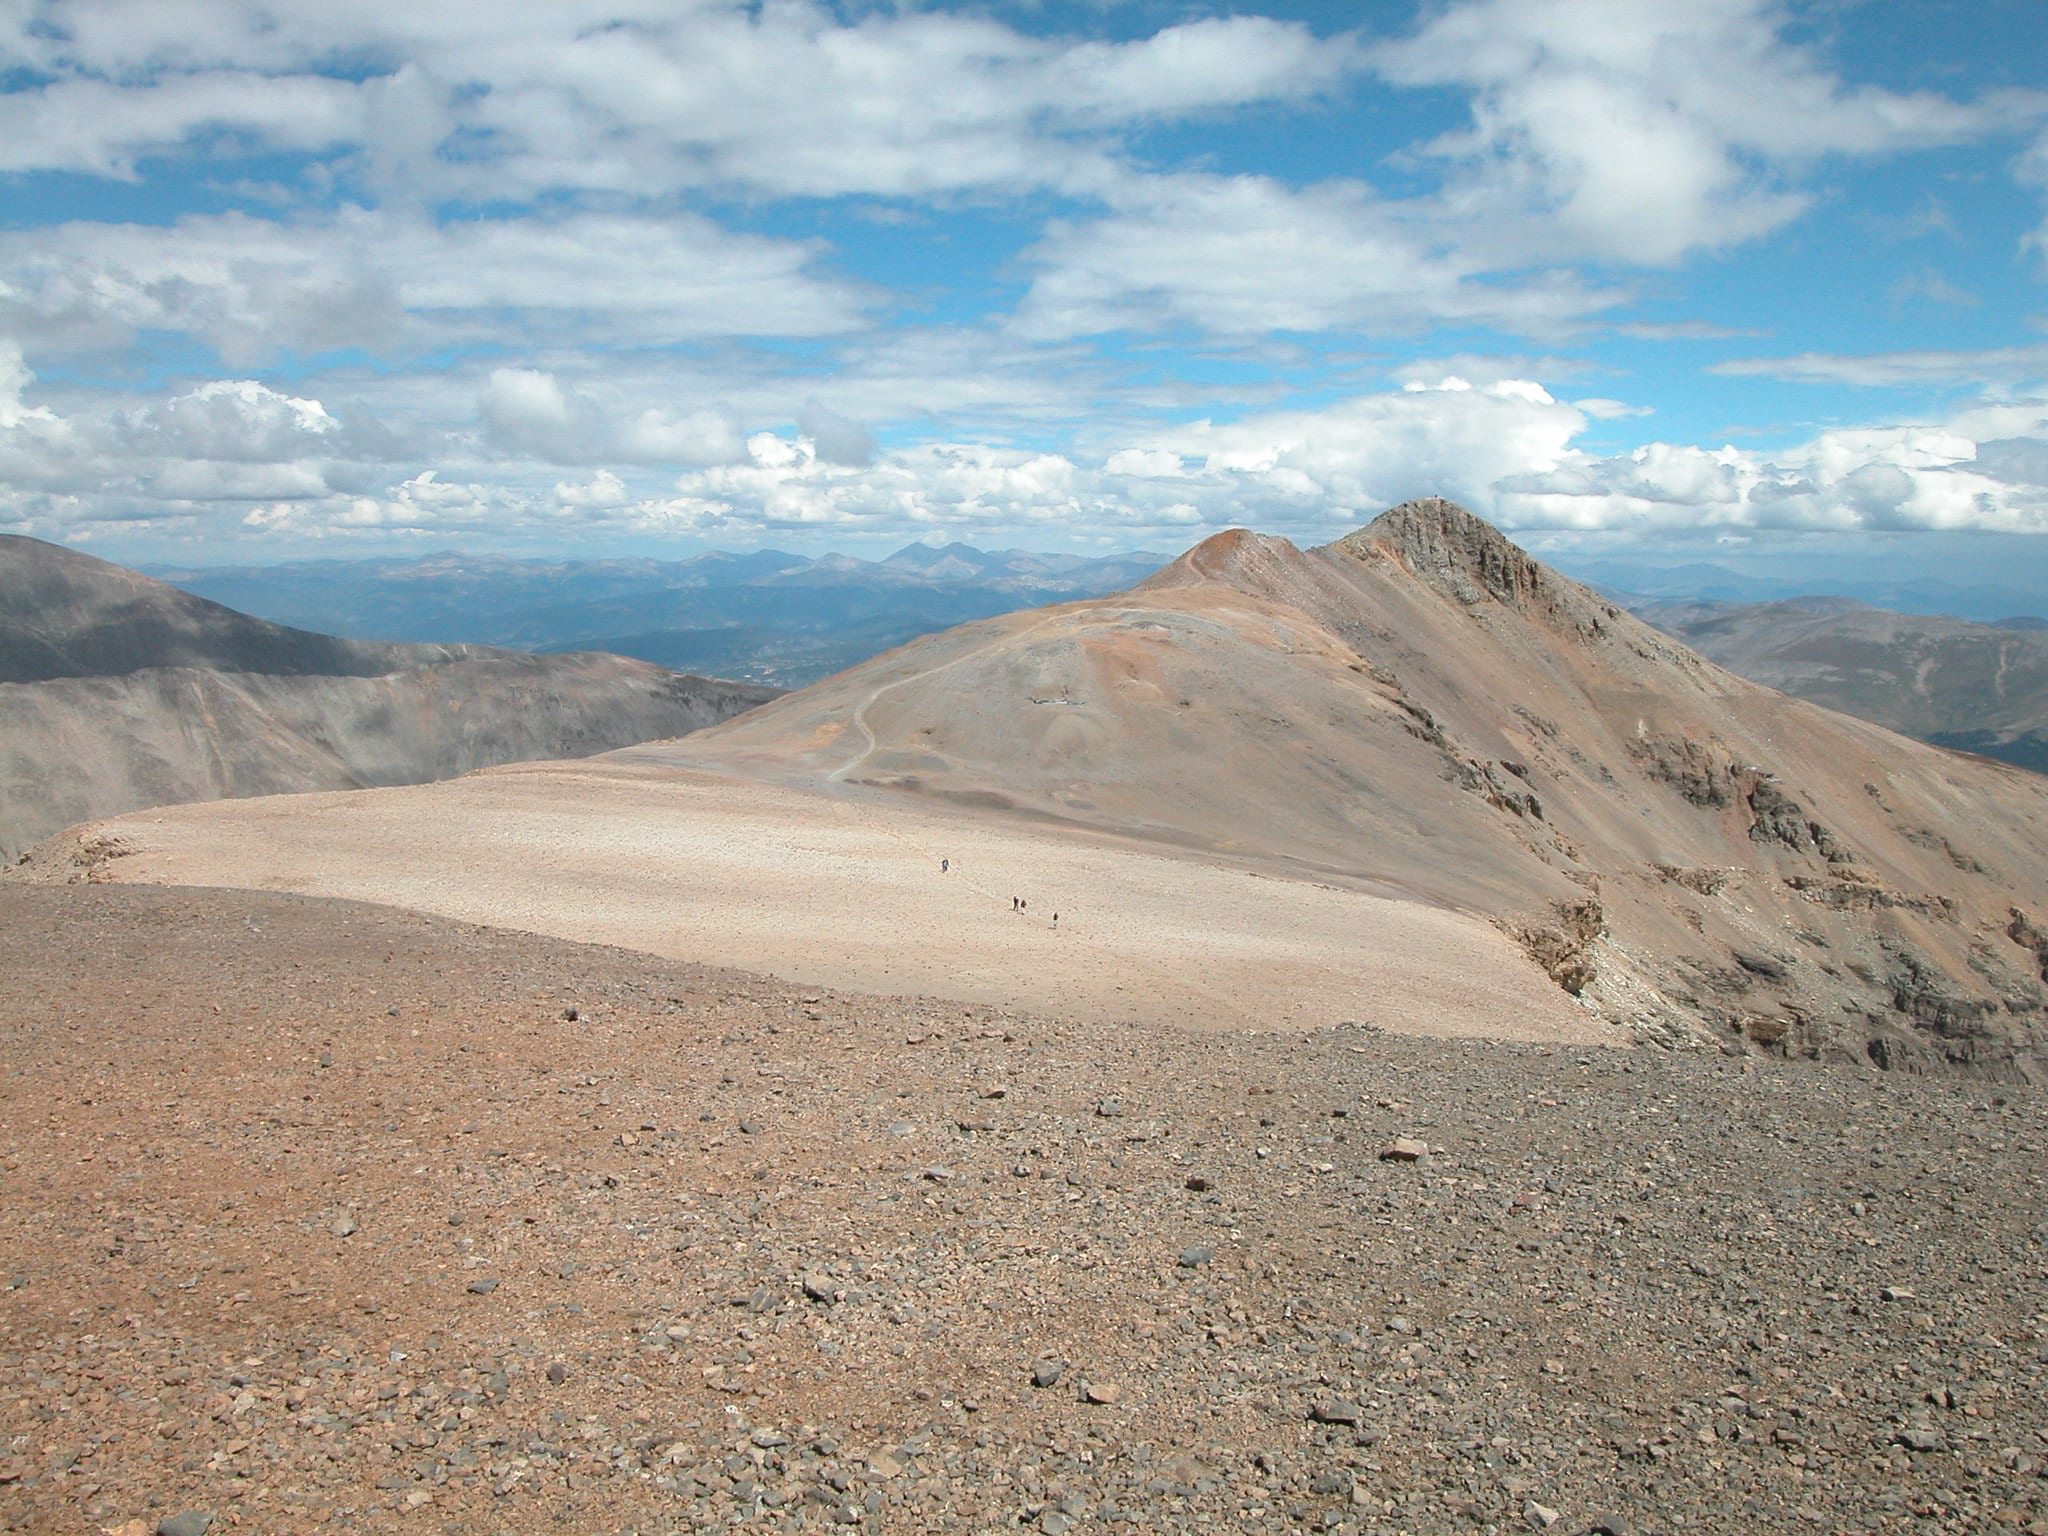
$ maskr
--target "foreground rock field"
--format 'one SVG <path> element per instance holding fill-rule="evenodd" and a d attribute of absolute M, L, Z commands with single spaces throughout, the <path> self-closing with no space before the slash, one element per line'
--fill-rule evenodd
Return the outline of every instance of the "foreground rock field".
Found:
<path fill-rule="evenodd" d="M 1406 1039 L 1360 1019 L 1317 1033 L 1083 1026 L 996 1009 L 834 993 L 339 901 L 149 887 L 0 885 L 0 1528 L 89 1532 L 204 1512 L 216 1531 L 633 1532 L 855 1528 L 879 1531 L 2048 1531 L 2048 1248 L 2044 1102 L 2037 1091 L 1689 1054 Z M 1401 1137 L 1430 1149 L 1416 1162 L 1382 1158 Z"/>

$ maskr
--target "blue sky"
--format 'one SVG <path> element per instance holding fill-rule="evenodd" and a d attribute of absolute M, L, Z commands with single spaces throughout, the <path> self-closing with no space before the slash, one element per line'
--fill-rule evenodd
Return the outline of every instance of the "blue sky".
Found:
<path fill-rule="evenodd" d="M 446 547 L 602 553 L 766 546 L 873 551 L 918 538 L 1089 550 L 1180 547 L 1232 523 L 1320 543 L 1412 494 L 1450 494 L 1543 550 L 1955 549 L 1960 538 L 2048 533 L 2048 21 L 2036 1 L 1766 4 L 1759 0 L 1437 0 L 1430 4 L 725 4 L 702 0 L 376 0 L 268 5 L 215 0 L 28 0 L 0 11 L 0 526 L 129 558 L 234 561 Z"/>

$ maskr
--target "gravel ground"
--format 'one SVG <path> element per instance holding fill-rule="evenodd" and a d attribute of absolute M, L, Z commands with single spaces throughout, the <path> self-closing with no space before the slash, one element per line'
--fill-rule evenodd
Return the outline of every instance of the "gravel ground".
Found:
<path fill-rule="evenodd" d="M 909 1531 L 2048 1531 L 2043 1098 L 2032 1091 L 1690 1054 L 1403 1038 L 1358 1021 L 1319 1032 L 1083 1025 L 989 1008 L 843 994 L 333 900 L 143 887 L 2 885 L 0 905 L 0 1528 L 141 1533 L 190 1512 L 215 1529 L 649 1533 L 717 1528 Z"/>

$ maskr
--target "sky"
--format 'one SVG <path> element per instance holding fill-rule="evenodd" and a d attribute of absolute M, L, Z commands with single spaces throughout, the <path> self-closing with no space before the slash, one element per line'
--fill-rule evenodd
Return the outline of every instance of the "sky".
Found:
<path fill-rule="evenodd" d="M 1090 552 L 1179 549 L 1233 524 L 1318 544 L 1415 495 L 1449 495 L 1541 551 L 1880 553 L 1908 567 L 1978 550 L 1993 567 L 2048 566 L 2048 10 L 2035 0 L 1465 0 L 1228 6 L 1184 0 L 885 5 L 699 0 L 0 0 L 0 526 L 121 558 L 230 563 L 446 549 L 605 555 L 755 547 L 872 553 L 915 539 Z"/>

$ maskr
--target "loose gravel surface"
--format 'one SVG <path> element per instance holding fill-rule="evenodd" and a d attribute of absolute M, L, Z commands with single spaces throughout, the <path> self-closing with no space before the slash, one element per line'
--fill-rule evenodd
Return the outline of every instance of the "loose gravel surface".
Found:
<path fill-rule="evenodd" d="M 1082 1024 L 979 1007 L 843 994 L 327 899 L 144 887 L 7 885 L 0 906 L 0 1528 L 41 1531 L 405 1530 L 449 1533 L 848 1529 L 919 1532 L 2048 1531 L 2046 1104 L 2036 1092 L 1685 1054 L 1405 1038 L 1358 1023 L 1315 1033 Z"/>

